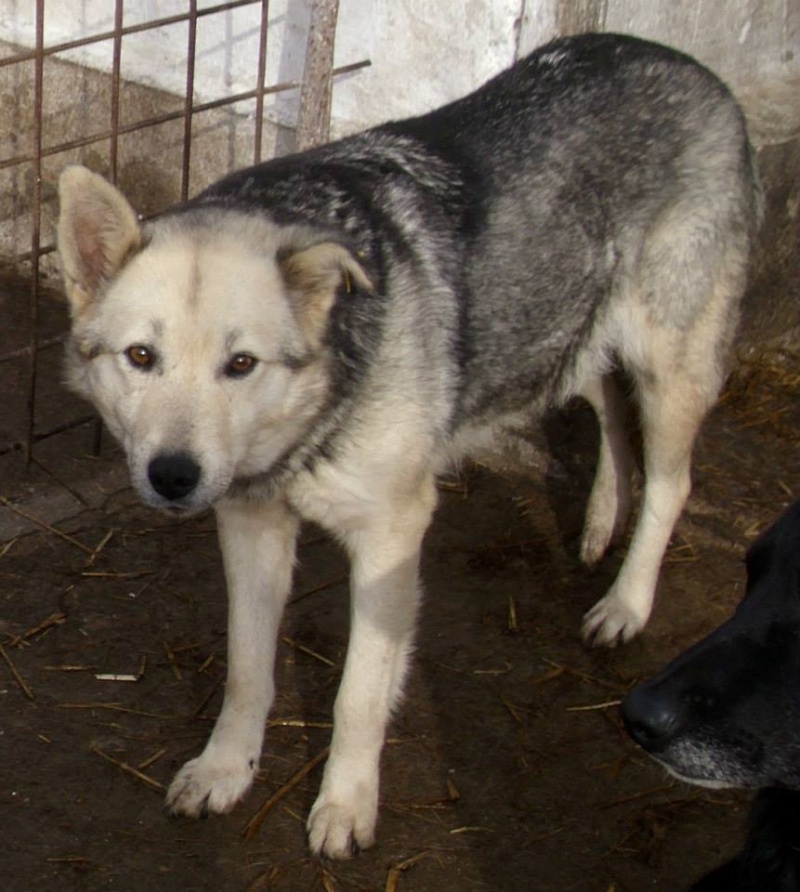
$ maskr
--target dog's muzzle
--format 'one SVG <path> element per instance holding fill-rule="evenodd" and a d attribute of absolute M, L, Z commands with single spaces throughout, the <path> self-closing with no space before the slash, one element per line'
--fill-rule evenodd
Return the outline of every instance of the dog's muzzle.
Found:
<path fill-rule="evenodd" d="M 178 453 L 158 456 L 151 461 L 148 467 L 148 479 L 153 489 L 158 495 L 171 502 L 177 502 L 189 496 L 196 488 L 201 478 L 201 468 L 190 455 Z"/>

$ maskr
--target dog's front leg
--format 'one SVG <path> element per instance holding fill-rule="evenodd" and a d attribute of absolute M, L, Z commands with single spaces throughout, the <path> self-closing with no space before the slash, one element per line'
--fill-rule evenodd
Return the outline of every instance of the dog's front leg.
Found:
<path fill-rule="evenodd" d="M 258 769 L 266 718 L 274 697 L 274 663 L 279 624 L 290 587 L 298 523 L 296 517 L 281 500 L 264 503 L 226 500 L 217 505 L 216 513 L 228 589 L 228 672 L 223 706 L 210 738 L 202 754 L 182 767 L 169 788 L 165 805 L 173 813 L 196 817 L 229 811 L 248 790 Z"/>
<path fill-rule="evenodd" d="M 373 843 L 378 810 L 379 764 L 386 728 L 392 709 L 400 697 L 412 645 L 420 594 L 418 576 L 420 547 L 435 505 L 435 486 L 431 477 L 400 504 L 374 506 L 366 525 L 345 535 L 351 559 L 351 631 L 343 677 L 334 708 L 334 733 L 321 790 L 307 821 L 311 851 L 342 859 Z"/>

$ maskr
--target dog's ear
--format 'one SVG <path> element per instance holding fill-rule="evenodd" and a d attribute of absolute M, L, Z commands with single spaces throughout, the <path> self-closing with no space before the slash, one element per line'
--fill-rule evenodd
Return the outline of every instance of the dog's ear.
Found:
<path fill-rule="evenodd" d="M 344 245 L 331 241 L 326 241 L 303 248 L 286 248 L 279 253 L 278 260 L 281 271 L 288 287 L 298 301 L 297 314 L 305 334 L 313 346 L 319 345 L 329 312 L 341 287 L 348 293 L 356 289 L 369 292 L 373 290 L 372 282 L 360 263 Z"/>
<path fill-rule="evenodd" d="M 68 166 L 62 173 L 59 180 L 60 213 L 57 230 L 57 238 L 66 290 L 73 318 L 80 316 L 94 301 L 101 285 L 119 271 L 127 259 L 141 245 L 141 231 L 136 213 L 121 193 L 103 178 L 82 166 Z"/>

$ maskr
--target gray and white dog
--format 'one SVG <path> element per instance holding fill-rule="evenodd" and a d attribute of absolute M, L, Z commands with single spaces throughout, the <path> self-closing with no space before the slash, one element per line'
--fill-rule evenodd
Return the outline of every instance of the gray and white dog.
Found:
<path fill-rule="evenodd" d="M 609 373 L 620 364 L 635 384 L 644 442 L 644 497 L 627 557 L 611 590 L 585 617 L 584 636 L 609 645 L 639 633 L 649 617 L 663 553 L 690 489 L 690 456 L 699 425 L 721 388 L 759 213 L 759 196 L 743 115 L 725 85 L 693 60 L 665 47 L 618 35 L 586 35 L 554 41 L 465 98 L 422 117 L 390 123 L 324 147 L 234 173 L 182 206 L 144 227 L 122 194 L 94 173 L 72 166 L 61 175 L 59 244 L 72 317 L 69 377 L 72 387 L 93 401 L 126 452 L 134 485 L 146 503 L 179 514 L 216 509 L 229 593 L 229 672 L 223 708 L 204 752 L 181 769 L 167 794 L 173 812 L 190 815 L 230 810 L 249 787 L 259 764 L 265 721 L 273 699 L 273 665 L 280 617 L 289 591 L 298 525 L 303 517 L 316 521 L 343 541 L 351 559 L 352 627 L 328 763 L 308 824 L 311 850 L 339 858 L 373 842 L 378 807 L 379 761 L 386 725 L 403 687 L 419 604 L 418 555 L 436 503 L 435 475 L 453 461 L 502 441 L 543 409 L 581 394 L 594 408 L 601 424 L 600 454 L 582 539 L 582 559 L 598 562 L 630 513 L 633 460 L 623 430 L 623 401 Z"/>

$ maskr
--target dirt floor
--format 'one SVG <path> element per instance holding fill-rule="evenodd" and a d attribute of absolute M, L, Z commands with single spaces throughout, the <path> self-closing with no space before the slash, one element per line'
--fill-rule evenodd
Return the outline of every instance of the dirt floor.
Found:
<path fill-rule="evenodd" d="M 590 412 L 579 405 L 544 421 L 542 439 L 553 458 L 531 479 L 511 479 L 476 469 L 442 485 L 440 510 L 425 547 L 425 603 L 414 670 L 385 750 L 378 843 L 346 864 L 315 860 L 306 851 L 303 822 L 315 796 L 347 634 L 346 565 L 338 548 L 313 528 L 306 530 L 278 659 L 279 687 L 257 785 L 233 814 L 196 823 L 166 819 L 162 812 L 163 789 L 182 762 L 200 751 L 221 703 L 225 664 L 225 598 L 212 516 L 177 524 L 137 504 L 117 450 L 107 442 L 98 458 L 92 455 L 92 424 L 42 441 L 28 472 L 18 451 L 0 457 L 0 645 L 0 883 L 6 892 L 42 890 L 285 890 L 629 892 L 680 890 L 732 852 L 741 841 L 748 795 L 695 789 L 670 780 L 625 737 L 616 705 L 629 687 L 725 619 L 743 591 L 743 550 L 800 488 L 800 364 L 795 356 L 774 358 L 740 371 L 706 426 L 696 453 L 695 488 L 664 565 L 655 615 L 643 638 L 616 651 L 586 650 L 577 637 L 581 616 L 608 587 L 620 563 L 621 548 L 590 573 L 576 560 L 582 513 L 593 467 L 596 433 Z M 51 428 L 83 410 L 58 386 L 58 348 L 42 353 L 37 425 Z M 20 407 L 24 370 L 9 363 L 1 369 L 6 406 Z"/>

